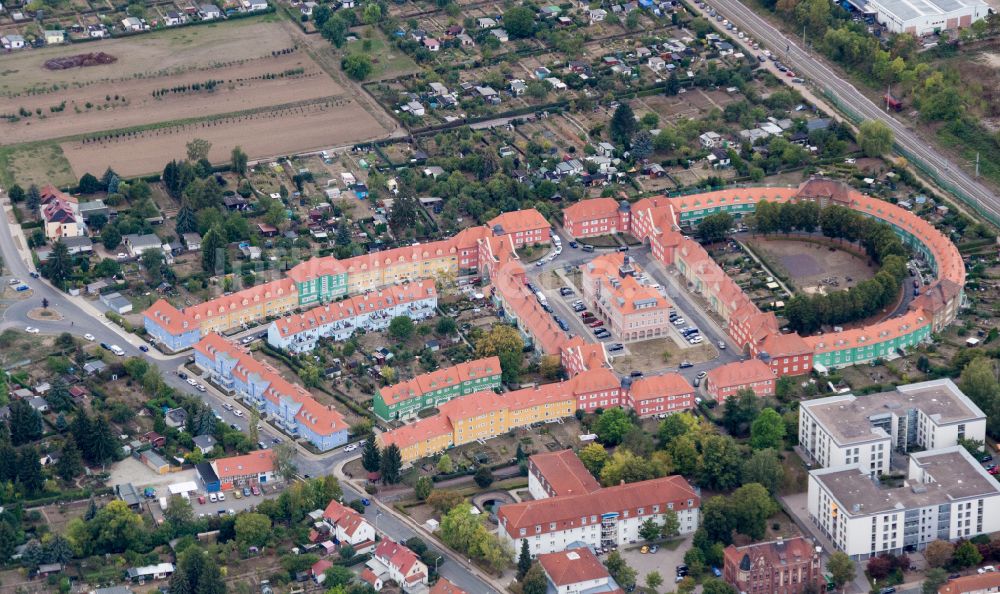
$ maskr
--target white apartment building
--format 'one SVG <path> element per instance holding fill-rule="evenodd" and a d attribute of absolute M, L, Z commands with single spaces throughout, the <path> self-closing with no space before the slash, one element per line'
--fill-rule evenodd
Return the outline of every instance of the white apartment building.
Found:
<path fill-rule="evenodd" d="M 905 452 L 915 447 L 931 450 L 957 445 L 959 439 L 985 440 L 986 416 L 949 378 L 898 386 L 894 391 L 862 396 L 842 395 L 802 402 L 800 406 L 799 433 L 800 444 L 821 467 L 861 465 L 871 477 L 888 472 L 892 450 Z"/>
<path fill-rule="evenodd" d="M 434 279 L 427 279 L 388 287 L 315 307 L 303 313 L 290 315 L 272 322 L 268 329 L 268 342 L 271 346 L 297 353 L 313 351 L 320 339 L 328 338 L 337 341 L 347 340 L 356 330 L 381 331 L 386 329 L 393 318 L 401 316 L 409 317 L 415 321 L 427 319 L 435 315 L 438 300 Z"/>
<path fill-rule="evenodd" d="M 631 544 L 640 541 L 639 528 L 650 517 L 662 524 L 666 512 L 671 511 L 677 513 L 681 534 L 693 533 L 698 526 L 700 497 L 682 476 L 676 475 L 652 480 L 615 486 L 577 495 L 558 496 L 501 506 L 498 511 L 498 537 L 516 550 L 520 550 L 522 540 L 527 540 L 531 555 L 536 555 L 561 551 L 581 543 L 594 547 Z"/>
<path fill-rule="evenodd" d="M 1000 484 L 960 445 L 937 450 L 915 453 L 910 456 L 907 480 L 900 487 L 882 487 L 869 476 L 867 465 L 859 464 L 810 471 L 807 506 L 810 518 L 837 548 L 855 559 L 863 559 L 882 553 L 900 554 L 905 551 L 922 550 L 930 541 L 963 539 L 1000 530 Z"/>

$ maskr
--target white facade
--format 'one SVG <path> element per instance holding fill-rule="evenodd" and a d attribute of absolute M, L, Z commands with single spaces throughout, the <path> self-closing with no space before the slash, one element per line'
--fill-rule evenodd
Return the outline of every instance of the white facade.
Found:
<path fill-rule="evenodd" d="M 958 445 L 958 439 L 985 440 L 986 416 L 949 378 L 896 387 L 895 391 L 858 397 L 848 394 L 801 402 L 799 418 L 799 440 L 802 447 L 822 467 L 861 465 L 872 477 L 888 472 L 892 450 L 905 451 L 915 447 L 931 450 Z"/>
<path fill-rule="evenodd" d="M 859 465 L 811 471 L 809 479 L 807 506 L 811 520 L 838 548 L 853 558 L 862 559 L 882 553 L 898 554 L 908 550 L 922 550 L 930 541 L 966 539 L 979 534 L 988 534 L 1000 530 L 1000 485 L 960 445 L 935 451 L 915 453 L 910 458 L 907 481 L 900 487 L 888 488 L 879 486 L 869 477 L 865 468 Z"/>
<path fill-rule="evenodd" d="M 989 6 L 981 0 L 868 0 L 867 5 L 868 10 L 875 13 L 876 19 L 890 31 L 894 33 L 908 33 L 918 36 L 930 35 L 945 30 L 954 30 L 969 26 L 974 22 L 985 18 L 989 13 Z"/>
<path fill-rule="evenodd" d="M 534 500 L 538 500 L 548 498 L 549 496 L 538 477 L 534 472 L 529 472 L 529 492 Z"/>
<path fill-rule="evenodd" d="M 618 546 L 638 543 L 641 539 L 639 532 L 642 524 L 651 517 L 661 524 L 665 521 L 663 513 L 650 513 L 642 515 L 623 516 L 616 511 L 600 515 L 591 515 L 588 524 L 564 530 L 557 530 L 536 534 L 528 534 L 512 536 L 501 527 L 498 531 L 501 539 L 515 550 L 520 550 L 521 540 L 526 539 L 529 545 L 529 551 L 532 556 L 566 550 L 572 543 L 583 543 L 595 548 L 612 544 Z M 691 534 L 697 529 L 699 518 L 699 508 L 690 508 L 677 511 L 681 535 Z"/>

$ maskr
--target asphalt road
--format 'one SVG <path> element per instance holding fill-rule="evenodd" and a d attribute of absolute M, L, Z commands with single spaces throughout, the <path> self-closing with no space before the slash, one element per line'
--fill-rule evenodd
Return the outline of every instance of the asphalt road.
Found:
<path fill-rule="evenodd" d="M 994 216 L 1000 218 L 1000 197 L 953 162 L 943 156 L 907 125 L 885 111 L 884 106 L 877 105 L 861 93 L 849 82 L 842 79 L 834 69 L 828 66 L 823 58 L 815 51 L 802 49 L 781 32 L 738 0 L 709 0 L 708 4 L 741 30 L 749 34 L 768 48 L 801 77 L 807 79 L 818 88 L 825 90 L 860 117 L 869 120 L 881 120 L 892 128 L 897 145 L 918 158 L 942 179 L 948 181 Z M 718 25 L 717 21 L 709 17 L 714 24 Z M 695 10 L 702 10 L 695 5 Z"/>
<path fill-rule="evenodd" d="M 246 413 L 241 419 L 223 409 L 222 404 L 227 401 L 235 405 L 234 401 L 208 387 L 206 392 L 199 392 L 176 374 L 178 367 L 186 360 L 187 354 L 166 358 L 154 357 L 139 350 L 138 345 L 143 343 L 137 338 L 129 336 L 130 342 L 111 327 L 112 323 L 102 316 L 96 317 L 76 304 L 72 299 L 43 280 L 32 278 L 29 273 L 34 271 L 34 267 L 23 259 L 14 239 L 7 217 L 0 213 L 0 251 L 4 266 L 0 283 L 16 277 L 32 289 L 32 295 L 23 301 L 10 304 L 0 319 L 0 330 L 11 328 L 23 330 L 28 326 L 38 327 L 42 333 L 53 335 L 68 332 L 81 338 L 88 333 L 95 337 L 95 341 L 119 345 L 125 352 L 125 357 L 141 356 L 159 368 L 167 384 L 182 392 L 199 397 L 219 413 L 227 423 L 235 423 L 245 430 L 248 422 Z M 477 576 L 451 552 L 436 549 L 447 558 L 440 568 L 440 573 L 460 587 L 472 592 L 495 593 L 495 589 Z M 358 456 L 359 452 L 345 452 L 342 448 L 321 456 L 306 455 L 300 451 L 295 462 L 300 472 L 312 476 L 330 475 L 340 462 Z M 378 515 L 377 528 L 395 540 L 403 541 L 419 534 L 395 516 L 392 510 L 386 508 Z M 48 299 L 50 308 L 62 313 L 63 321 L 36 321 L 28 318 L 28 311 L 41 306 L 43 299 Z M 362 497 L 361 493 L 342 480 L 342 487 L 346 501 Z M 265 429 L 259 434 L 270 444 L 271 438 L 281 435 L 265 423 Z M 375 510 L 369 508 L 368 519 L 374 523 Z"/>

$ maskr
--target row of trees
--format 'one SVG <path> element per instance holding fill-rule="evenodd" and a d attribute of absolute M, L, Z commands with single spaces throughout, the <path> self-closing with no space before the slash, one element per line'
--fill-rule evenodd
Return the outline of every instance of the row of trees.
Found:
<path fill-rule="evenodd" d="M 761 234 L 798 232 L 811 233 L 819 229 L 825 237 L 859 243 L 870 258 L 881 265 L 880 271 L 871 279 L 858 283 L 855 287 L 826 294 L 806 295 L 795 295 L 786 303 L 785 314 L 791 328 L 802 333 L 812 333 L 824 325 L 837 325 L 871 316 L 898 298 L 900 284 L 907 274 L 906 261 L 906 248 L 891 226 L 845 207 L 833 205 L 821 210 L 815 203 L 806 201 L 781 203 L 761 201 L 751 219 L 753 229 Z"/>

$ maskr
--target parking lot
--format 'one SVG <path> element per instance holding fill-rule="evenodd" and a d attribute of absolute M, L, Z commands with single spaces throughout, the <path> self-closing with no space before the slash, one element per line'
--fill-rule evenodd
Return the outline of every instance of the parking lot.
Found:
<path fill-rule="evenodd" d="M 652 571 L 656 571 L 660 573 L 664 583 L 663 590 L 672 590 L 677 566 L 683 564 L 684 553 L 691 547 L 692 536 L 688 536 L 681 539 L 674 540 L 664 544 L 659 544 L 659 550 L 655 553 L 641 554 L 641 545 L 620 549 L 620 553 L 623 558 L 637 573 L 637 584 L 645 585 L 645 576 Z"/>

